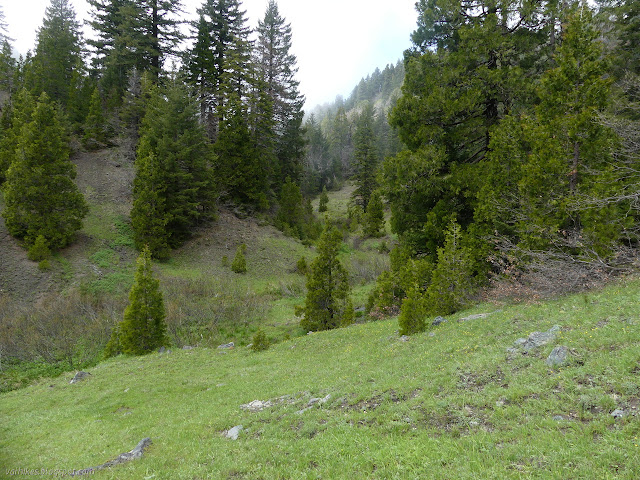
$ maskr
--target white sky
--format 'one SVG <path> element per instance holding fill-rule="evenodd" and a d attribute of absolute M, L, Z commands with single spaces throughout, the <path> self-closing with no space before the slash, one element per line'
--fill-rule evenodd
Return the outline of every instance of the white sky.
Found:
<path fill-rule="evenodd" d="M 307 99 L 305 109 L 310 110 L 319 103 L 333 101 L 338 94 L 347 97 L 361 78 L 372 72 L 377 67 L 381 68 L 402 58 L 402 52 L 410 46 L 410 35 L 416 25 L 415 0 L 278 0 L 280 13 L 292 27 L 293 37 L 293 53 L 297 56 L 299 71 L 297 77 L 301 84 L 300 89 Z M 9 34 L 15 40 L 13 46 L 21 55 L 34 48 L 36 31 L 41 25 L 49 0 L 0 0 L 9 28 Z M 250 26 L 255 28 L 259 19 L 263 18 L 269 0 L 243 0 L 242 4 L 247 13 Z M 196 10 L 204 0 L 183 0 L 186 20 L 194 19 Z M 72 0 L 79 21 L 87 19 L 89 7 L 85 0 Z"/>

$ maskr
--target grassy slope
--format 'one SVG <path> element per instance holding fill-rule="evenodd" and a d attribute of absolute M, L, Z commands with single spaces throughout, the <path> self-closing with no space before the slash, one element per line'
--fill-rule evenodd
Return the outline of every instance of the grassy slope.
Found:
<path fill-rule="evenodd" d="M 640 332 L 637 310 L 640 282 L 630 281 L 587 295 L 580 295 L 538 305 L 497 307 L 486 304 L 448 319 L 447 323 L 402 343 L 397 337 L 395 319 L 291 339 L 257 355 L 242 347 L 228 352 L 211 349 L 183 350 L 137 358 L 116 358 L 95 367 L 88 381 L 70 386 L 69 375 L 0 396 L 0 466 L 11 468 L 81 468 L 100 464 L 133 447 L 143 437 L 150 436 L 154 443 L 143 459 L 96 474 L 90 478 L 137 479 L 272 478 L 542 478 L 573 479 L 636 478 L 640 468 L 640 423 L 636 415 L 640 398 L 640 350 L 636 347 Z M 557 342 L 576 350 L 577 362 L 554 371 L 543 362 L 553 347 L 552 343 L 531 354 L 509 357 L 505 350 L 519 337 L 549 328 L 556 323 L 563 327 Z M 266 400 L 290 394 L 291 399 L 256 414 L 239 409 L 240 405 L 256 399 Z M 297 415 L 311 397 L 332 396 L 328 402 Z M 245 428 L 236 442 L 223 437 L 222 432 L 240 423 Z M 461 321 L 461 316 L 481 312 L 495 312 L 484 319 Z M 632 414 L 616 421 L 609 413 L 619 406 Z"/>

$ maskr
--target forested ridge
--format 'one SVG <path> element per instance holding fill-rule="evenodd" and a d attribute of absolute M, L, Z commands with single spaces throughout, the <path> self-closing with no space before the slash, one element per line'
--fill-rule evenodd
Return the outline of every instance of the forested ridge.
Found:
<path fill-rule="evenodd" d="M 427 316 L 452 314 L 475 300 L 482 289 L 502 280 L 539 294 L 555 294 L 587 287 L 635 267 L 638 247 L 638 171 L 639 7 L 633 0 L 602 0 L 595 5 L 577 1 L 535 0 L 421 0 L 416 3 L 417 28 L 411 35 L 413 45 L 398 63 L 374 71 L 356 85 L 351 95 L 304 113 L 290 25 L 272 0 L 253 32 L 240 0 L 205 0 L 190 23 L 180 20 L 181 0 L 89 0 L 94 38 L 84 40 L 70 0 L 50 0 L 33 52 L 15 60 L 1 15 L 0 87 L 3 101 L 0 123 L 0 177 L 5 227 L 43 272 L 50 269 L 52 256 L 75 243 L 91 208 L 77 185 L 73 153 L 119 151 L 135 169 L 130 212 L 117 220 L 118 232 L 130 232 L 132 247 L 167 266 L 205 227 L 215 228 L 220 211 L 272 225 L 319 255 L 307 265 L 304 256 L 296 268 L 306 279 L 307 298 L 297 321 L 303 331 L 337 328 L 355 322 L 354 306 L 361 307 L 358 318 L 372 319 L 399 313 L 400 331 L 409 334 L 425 330 Z M 364 241 L 383 238 L 375 249 L 389 255 L 389 265 L 365 295 L 366 306 L 354 305 L 350 290 L 355 284 L 338 259 L 351 234 Z M 328 192 L 338 193 L 346 184 L 350 189 L 346 219 L 327 215 Z M 247 269 L 243 254 L 253 246 L 240 243 L 231 269 L 241 276 Z M 319 194 L 318 211 L 311 204 Z"/>

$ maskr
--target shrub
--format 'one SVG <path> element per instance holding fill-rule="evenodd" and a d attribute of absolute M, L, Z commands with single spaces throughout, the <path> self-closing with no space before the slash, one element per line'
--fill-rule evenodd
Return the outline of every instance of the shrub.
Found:
<path fill-rule="evenodd" d="M 46 240 L 43 235 L 38 235 L 36 238 L 34 243 L 29 248 L 27 253 L 27 257 L 31 260 L 40 262 L 46 260 L 50 257 L 51 253 Z"/>
<path fill-rule="evenodd" d="M 251 350 L 255 352 L 267 350 L 270 346 L 270 342 L 268 338 L 264 332 L 260 328 L 253 337 L 252 341 Z"/>
<path fill-rule="evenodd" d="M 402 302 L 401 310 L 398 319 L 400 335 L 410 335 L 424 331 L 426 328 L 426 311 L 424 301 L 420 292 L 417 288 L 414 287 L 409 290 L 407 297 Z"/>
<path fill-rule="evenodd" d="M 232 271 L 236 273 L 246 273 L 247 270 L 245 254 L 246 249 L 246 245 L 242 244 L 237 248 L 235 256 L 231 266 Z"/>
<path fill-rule="evenodd" d="M 319 201 L 318 212 L 323 213 L 321 212 L 326 212 L 328 209 L 328 204 L 329 200 L 326 187 L 325 185 L 319 198 Z"/>
<path fill-rule="evenodd" d="M 299 274 L 303 275 L 307 275 L 309 270 L 309 267 L 307 262 L 306 257 L 302 257 L 297 261 L 296 265 L 296 269 Z"/>

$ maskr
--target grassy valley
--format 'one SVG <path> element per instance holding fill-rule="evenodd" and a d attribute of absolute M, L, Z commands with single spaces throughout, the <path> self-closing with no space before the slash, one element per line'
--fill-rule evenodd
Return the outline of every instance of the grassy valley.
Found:
<path fill-rule="evenodd" d="M 144 436 L 154 441 L 142 459 L 95 473 L 92 478 L 137 479 L 282 478 L 635 478 L 640 466 L 638 409 L 640 398 L 637 303 L 640 282 L 628 279 L 599 291 L 538 304 L 512 305 L 484 304 L 450 317 L 446 322 L 404 342 L 398 336 L 395 318 L 286 340 L 259 354 L 241 346 L 231 350 L 199 348 L 133 358 L 115 358 L 95 366 L 87 380 L 70 385 L 71 373 L 0 396 L 0 463 L 7 468 L 79 469 L 99 465 L 132 448 Z M 526 353 L 508 351 L 516 339 L 557 325 L 562 328 L 555 341 Z M 552 369 L 544 361 L 555 345 L 566 345 L 572 353 L 568 365 Z M 258 399 L 273 404 L 255 413 L 240 407 Z M 238 424 L 243 426 L 237 441 L 225 437 L 225 432 Z M 618 409 L 625 413 L 616 418 L 611 414 Z"/>

